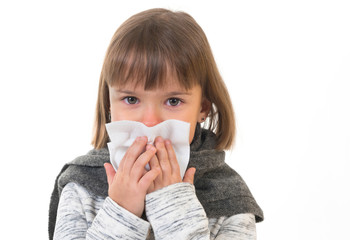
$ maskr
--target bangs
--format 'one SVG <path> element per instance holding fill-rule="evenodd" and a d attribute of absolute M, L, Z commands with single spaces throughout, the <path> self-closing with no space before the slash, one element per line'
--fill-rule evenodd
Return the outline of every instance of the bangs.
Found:
<path fill-rule="evenodd" d="M 141 85 L 146 90 L 162 87 L 171 79 L 176 79 L 180 85 L 187 90 L 198 84 L 203 87 L 206 78 L 205 69 L 205 61 L 199 48 L 193 43 L 189 44 L 193 39 L 187 38 L 192 34 L 184 34 L 185 28 L 175 21 L 169 22 L 169 19 L 164 19 L 164 16 L 159 16 L 158 20 L 146 18 L 140 25 L 140 22 L 133 27 L 133 21 L 126 22 L 117 30 L 109 47 L 103 69 L 103 74 L 108 85 L 111 86 L 115 85 L 123 87 L 126 84 Z M 122 29 L 128 28 L 127 33 Z"/>
<path fill-rule="evenodd" d="M 173 62 L 163 54 L 152 52 L 148 49 L 147 52 L 138 50 L 131 50 L 129 54 L 125 54 L 119 61 L 117 61 L 111 69 L 111 75 L 107 81 L 109 86 L 118 86 L 122 87 L 128 84 L 135 86 L 142 86 L 146 90 L 150 90 L 163 87 L 170 81 L 175 80 L 183 87 L 187 90 L 191 88 L 198 83 L 197 79 L 192 76 L 191 72 L 189 75 L 187 70 L 183 74 L 183 66 L 175 66 Z"/>

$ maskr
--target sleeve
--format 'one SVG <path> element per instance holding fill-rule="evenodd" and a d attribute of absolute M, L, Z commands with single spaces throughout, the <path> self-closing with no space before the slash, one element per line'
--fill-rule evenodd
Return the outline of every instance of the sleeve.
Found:
<path fill-rule="evenodd" d="M 208 222 L 205 211 L 197 198 L 195 194 L 194 185 L 187 183 L 177 183 L 166 187 L 146 195 L 146 214 L 154 232 L 155 239 L 180 239 L 184 240 L 189 239 L 210 239 L 210 234 Z"/>
<path fill-rule="evenodd" d="M 255 215 L 248 213 L 239 214 L 232 216 L 228 218 L 222 217 L 218 219 L 210 219 L 209 224 L 211 228 L 211 235 L 210 239 L 221 240 L 235 239 L 240 240 L 257 240 L 256 232 L 256 228 Z"/>
<path fill-rule="evenodd" d="M 247 240 L 256 239 L 255 218 L 253 214 L 240 214 L 232 216 L 228 218 L 224 217 L 217 219 L 208 219 L 204 210 L 195 193 L 195 189 L 193 185 L 188 183 L 177 183 L 161 189 L 150 194 L 146 195 L 146 214 L 154 232 L 155 239 L 181 239 L 185 240 L 189 239 L 214 240 L 225 240 L 232 239 Z"/>
<path fill-rule="evenodd" d="M 146 239 L 149 229 L 149 223 L 134 215 L 121 207 L 108 197 L 104 201 L 96 216 L 94 218 L 94 202 L 92 196 L 84 196 L 79 189 L 79 185 L 72 183 L 65 186 L 62 192 L 58 208 L 56 225 L 54 235 L 54 240 L 83 239 L 95 240 L 100 239 Z"/>

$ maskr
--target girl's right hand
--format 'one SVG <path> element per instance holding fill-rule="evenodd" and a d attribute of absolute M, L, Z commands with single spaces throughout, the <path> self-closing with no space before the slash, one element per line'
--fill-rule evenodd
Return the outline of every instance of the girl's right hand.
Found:
<path fill-rule="evenodd" d="M 152 169 L 146 173 L 145 167 L 147 164 L 156 153 L 156 148 L 152 146 L 147 148 L 146 152 L 143 152 L 147 143 L 147 137 L 138 137 L 129 148 L 120 163 L 117 172 L 116 172 L 111 164 L 105 162 L 104 166 L 106 171 L 108 184 L 109 186 L 108 193 L 109 197 L 119 205 L 140 218 L 144 209 L 144 203 L 147 190 L 159 174 L 161 170 L 157 168 Z"/>

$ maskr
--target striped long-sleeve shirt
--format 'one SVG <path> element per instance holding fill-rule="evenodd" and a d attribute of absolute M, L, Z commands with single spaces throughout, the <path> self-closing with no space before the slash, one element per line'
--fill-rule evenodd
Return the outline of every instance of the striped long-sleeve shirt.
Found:
<path fill-rule="evenodd" d="M 197 239 L 214 239 L 218 240 L 231 239 L 256 239 L 255 216 L 249 213 L 235 215 L 230 217 L 210 218 L 208 219 L 202 206 L 196 196 L 194 186 L 188 183 L 180 183 L 171 185 L 154 192 L 146 195 L 145 205 L 147 221 L 136 216 L 120 206 L 107 196 L 107 198 L 91 195 L 86 189 L 79 185 L 71 182 L 66 185 L 62 192 L 58 208 L 56 226 L 54 235 L 54 239 L 58 240 L 79 239 L 121 239 L 125 240 L 132 239 L 174 239 L 178 240 Z"/>

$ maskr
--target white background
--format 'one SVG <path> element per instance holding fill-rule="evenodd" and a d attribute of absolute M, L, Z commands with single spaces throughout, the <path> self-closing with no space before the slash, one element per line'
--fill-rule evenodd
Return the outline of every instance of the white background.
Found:
<path fill-rule="evenodd" d="M 244 178 L 265 214 L 265 221 L 257 225 L 258 239 L 349 239 L 350 196 L 349 192 L 350 130 L 350 86 L 350 8 L 349 1 L 330 0 L 326 1 L 297 0 L 291 1 L 139 1 L 0 1 L 0 40 L 1 172 L 0 176 L 1 192 L 1 239 L 47 239 L 47 217 L 49 201 L 55 178 L 64 163 L 89 151 L 99 75 L 106 49 L 114 32 L 121 23 L 133 14 L 149 8 L 160 7 L 186 11 L 193 16 L 206 32 L 221 73 L 229 89 L 237 118 L 238 133 L 234 150 L 227 154 L 227 160 Z"/>

